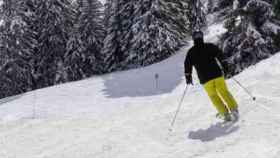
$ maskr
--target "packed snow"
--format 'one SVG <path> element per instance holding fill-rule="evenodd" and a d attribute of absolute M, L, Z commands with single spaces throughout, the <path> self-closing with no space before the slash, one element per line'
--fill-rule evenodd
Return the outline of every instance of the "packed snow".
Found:
<path fill-rule="evenodd" d="M 221 126 L 215 117 L 215 111 L 202 87 L 195 78 L 194 86 L 189 87 L 181 109 L 172 131 L 168 130 L 179 102 L 186 87 L 183 69 L 183 62 L 189 46 L 184 48 L 176 55 L 160 63 L 144 68 L 114 73 L 102 76 L 97 76 L 85 80 L 38 90 L 28 93 L 0 100 L 0 158 L 17 158 L 21 157 L 36 158 L 175 158 L 246 158 L 250 157 L 259 158 L 277 158 L 280 154 L 280 98 L 280 89 L 279 85 L 280 75 L 280 53 L 256 65 L 249 68 L 236 77 L 257 99 L 255 103 L 233 79 L 227 81 L 230 89 L 240 104 L 241 120 L 232 126 Z M 207 41 L 214 42 L 219 34 L 223 33 L 222 25 L 218 24 L 211 27 L 207 36 Z"/>

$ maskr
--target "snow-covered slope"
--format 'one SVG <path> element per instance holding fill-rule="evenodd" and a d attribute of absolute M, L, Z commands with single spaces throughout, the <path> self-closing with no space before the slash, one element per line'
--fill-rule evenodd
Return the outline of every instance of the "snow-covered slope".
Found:
<path fill-rule="evenodd" d="M 0 100 L 0 158 L 7 158 L 133 158 L 232 158 L 277 158 L 280 154 L 280 88 L 279 84 L 280 76 L 280 54 L 262 62 L 256 66 L 250 68 L 235 77 L 258 98 L 255 103 L 233 80 L 228 80 L 229 87 L 240 104 L 241 121 L 229 128 L 220 126 L 215 119 L 215 111 L 203 89 L 196 80 L 195 85 L 189 88 L 177 121 L 172 132 L 168 130 L 182 94 L 186 86 L 183 75 L 183 61 L 188 48 L 184 48 L 177 55 L 162 62 L 145 68 L 115 73 L 100 77 L 95 77 L 85 80 L 48 88 L 2 100 Z M 211 27 L 206 40 L 213 42 L 218 34 L 222 33 L 221 25 Z M 155 77 L 155 73 L 159 75 L 158 81 Z"/>

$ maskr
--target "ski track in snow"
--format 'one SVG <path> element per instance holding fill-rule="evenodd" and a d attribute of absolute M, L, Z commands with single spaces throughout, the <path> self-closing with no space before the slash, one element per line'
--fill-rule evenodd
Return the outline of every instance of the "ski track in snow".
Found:
<path fill-rule="evenodd" d="M 255 102 L 232 80 L 227 81 L 232 92 L 240 104 L 241 120 L 230 127 L 222 127 L 215 118 L 215 111 L 203 89 L 196 80 L 195 85 L 189 88 L 181 110 L 175 123 L 173 131 L 168 130 L 185 87 L 183 72 L 183 63 L 188 46 L 181 50 L 178 54 L 160 63 L 144 68 L 121 72 L 111 74 L 43 89 L 6 99 L 0 100 L 0 158 L 7 158 L 133 158 L 226 158 L 251 158 L 277 158 L 280 154 L 280 88 L 279 84 L 280 76 L 280 53 L 256 65 L 249 68 L 235 78 L 242 83 L 258 98 Z M 206 39 L 212 42 L 217 40 L 217 35 L 224 31 L 220 23 L 211 27 Z M 156 86 L 155 73 L 159 73 L 158 88 Z"/>

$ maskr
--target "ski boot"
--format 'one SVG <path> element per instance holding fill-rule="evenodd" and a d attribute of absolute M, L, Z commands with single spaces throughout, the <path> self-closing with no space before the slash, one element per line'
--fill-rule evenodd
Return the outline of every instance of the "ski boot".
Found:
<path fill-rule="evenodd" d="M 232 121 L 232 117 L 231 117 L 230 113 L 221 114 L 219 113 L 215 115 L 217 116 L 216 117 L 223 120 L 224 122 L 224 123 Z"/>
<path fill-rule="evenodd" d="M 230 113 L 232 121 L 235 122 L 239 120 L 239 113 L 238 109 L 233 109 L 235 110 L 231 110 L 231 115 Z"/>

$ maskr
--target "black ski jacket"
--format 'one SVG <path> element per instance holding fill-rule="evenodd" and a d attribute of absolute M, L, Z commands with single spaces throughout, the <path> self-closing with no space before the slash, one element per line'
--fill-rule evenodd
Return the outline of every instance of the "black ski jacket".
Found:
<path fill-rule="evenodd" d="M 223 54 L 221 50 L 216 46 L 213 44 L 209 43 L 205 43 L 201 45 L 196 45 L 191 48 L 187 54 L 185 61 L 185 72 L 186 76 L 192 74 L 192 67 L 194 66 L 196 70 L 201 84 L 205 84 L 207 82 L 211 80 L 222 76 L 223 74 L 222 70 L 220 66 L 217 61 L 218 60 L 220 64 L 224 67 L 226 67 L 226 63 L 224 60 Z"/>

